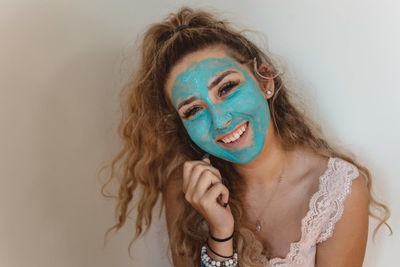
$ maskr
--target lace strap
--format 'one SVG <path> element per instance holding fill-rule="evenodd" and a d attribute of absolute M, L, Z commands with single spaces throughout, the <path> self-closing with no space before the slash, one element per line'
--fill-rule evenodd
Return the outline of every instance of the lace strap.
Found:
<path fill-rule="evenodd" d="M 319 243 L 324 241 L 333 235 L 334 226 L 341 217 L 344 209 L 344 201 L 351 191 L 352 180 L 358 177 L 359 175 L 358 169 L 352 164 L 340 158 L 334 158 L 332 162 L 332 167 L 334 171 L 331 174 L 324 177 L 325 179 L 321 180 L 321 192 L 323 196 L 317 204 L 319 209 L 324 210 L 324 218 L 322 228 L 316 242 Z"/>
<path fill-rule="evenodd" d="M 283 266 L 304 266 L 308 256 L 307 251 L 318 242 L 321 242 L 332 236 L 334 225 L 341 218 L 343 211 L 343 203 L 346 197 L 351 191 L 351 186 L 352 180 L 359 176 L 358 169 L 352 164 L 340 158 L 330 158 L 328 162 L 328 167 L 324 174 L 319 177 L 319 189 L 311 198 L 309 202 L 309 209 L 305 217 L 302 219 L 301 226 L 302 233 L 299 242 L 291 243 L 289 252 L 284 259 L 279 257 L 268 260 L 263 254 L 260 258 L 260 262 L 272 267 Z"/>

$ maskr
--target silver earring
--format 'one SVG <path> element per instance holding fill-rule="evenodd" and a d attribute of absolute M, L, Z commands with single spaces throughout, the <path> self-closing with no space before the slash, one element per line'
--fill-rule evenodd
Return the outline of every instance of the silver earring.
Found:
<path fill-rule="evenodd" d="M 268 90 L 266 91 L 267 95 L 271 95 L 272 93 L 272 91 L 270 90 Z"/>

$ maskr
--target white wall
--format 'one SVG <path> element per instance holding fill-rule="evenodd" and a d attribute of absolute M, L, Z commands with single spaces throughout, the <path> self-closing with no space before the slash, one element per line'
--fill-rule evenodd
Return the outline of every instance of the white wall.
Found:
<path fill-rule="evenodd" d="M 292 80 L 294 90 L 298 92 L 321 125 L 330 140 L 338 141 L 358 156 L 360 162 L 368 166 L 374 176 L 375 193 L 393 210 L 390 223 L 395 231 L 394 236 L 388 238 L 386 229 L 379 232 L 376 243 L 368 242 L 365 266 L 393 266 L 396 254 L 400 251 L 399 226 L 400 195 L 396 192 L 400 185 L 399 150 L 400 78 L 400 5 L 398 1 L 381 0 L 295 1 L 200 1 L 154 1 L 62 1 L 0 0 L 0 7 L 0 170 L 0 266 L 14 267 L 87 266 L 168 266 L 164 253 L 167 242 L 164 220 L 157 221 L 148 236 L 133 245 L 133 261 L 128 257 L 127 246 L 133 234 L 133 224 L 114 235 L 105 249 L 102 245 L 104 232 L 113 222 L 112 218 L 114 203 L 103 199 L 99 194 L 99 186 L 95 176 L 99 167 L 117 151 L 119 144 L 115 133 L 119 115 L 118 93 L 128 74 L 133 61 L 132 46 L 138 33 L 143 31 L 145 26 L 162 18 L 184 3 L 197 7 L 215 7 L 226 12 L 225 16 L 239 24 L 265 33 L 268 37 L 271 50 L 282 58 L 287 66 L 286 76 Z M 377 224 L 371 219 L 371 229 Z"/>

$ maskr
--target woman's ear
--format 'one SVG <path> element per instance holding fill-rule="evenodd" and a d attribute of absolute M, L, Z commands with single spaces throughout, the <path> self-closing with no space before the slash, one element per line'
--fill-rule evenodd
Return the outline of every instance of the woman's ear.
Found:
<path fill-rule="evenodd" d="M 271 70 L 266 64 L 262 63 L 258 68 L 258 72 L 262 75 L 261 80 L 261 88 L 266 99 L 270 99 L 274 94 L 275 87 L 274 80 Z"/>

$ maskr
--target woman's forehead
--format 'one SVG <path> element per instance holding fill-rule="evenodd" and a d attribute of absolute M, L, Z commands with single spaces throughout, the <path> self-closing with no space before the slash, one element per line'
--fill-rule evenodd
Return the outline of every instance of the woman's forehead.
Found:
<path fill-rule="evenodd" d="M 200 97 L 200 95 L 207 97 L 210 91 L 223 80 L 223 78 L 231 73 L 242 73 L 234 58 L 230 56 L 227 56 L 221 59 L 213 57 L 207 58 L 197 62 L 193 62 L 188 66 L 186 70 L 182 72 L 176 77 L 172 86 L 172 99 L 175 105 L 185 99 L 193 96 Z"/>
<path fill-rule="evenodd" d="M 217 75 L 223 71 L 227 69 L 231 69 L 233 68 L 240 69 L 236 62 L 234 58 L 230 56 L 225 56 L 224 58 L 210 57 L 204 59 L 200 61 L 196 61 L 189 64 L 185 70 L 180 73 L 175 77 L 173 85 L 173 90 L 182 83 L 182 85 L 189 84 L 194 82 L 199 83 L 210 85 L 210 81 L 209 79 Z"/>
<path fill-rule="evenodd" d="M 168 95 L 171 95 L 173 85 L 177 77 L 178 76 L 193 67 L 198 63 L 211 58 L 217 58 L 222 59 L 226 57 L 230 57 L 230 54 L 227 49 L 221 46 L 212 47 L 197 51 L 189 54 L 185 56 L 185 57 L 172 67 L 166 83 L 166 88 Z"/>

